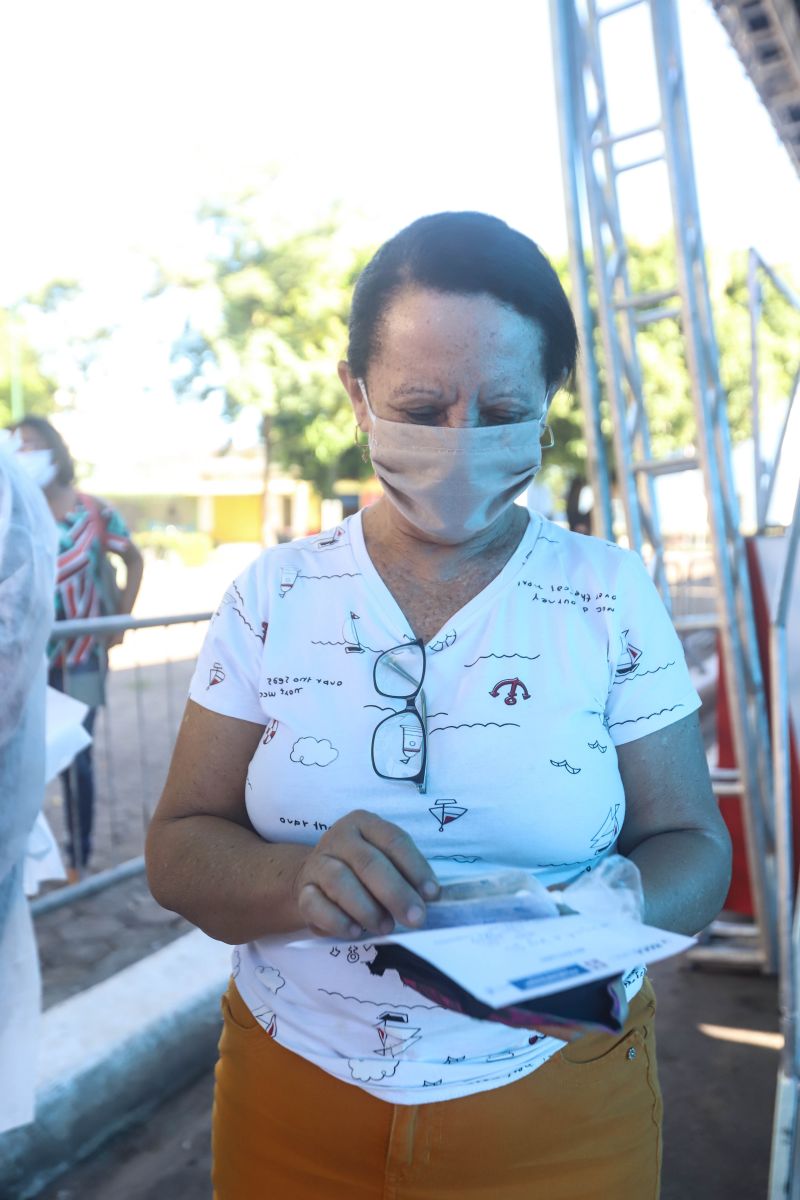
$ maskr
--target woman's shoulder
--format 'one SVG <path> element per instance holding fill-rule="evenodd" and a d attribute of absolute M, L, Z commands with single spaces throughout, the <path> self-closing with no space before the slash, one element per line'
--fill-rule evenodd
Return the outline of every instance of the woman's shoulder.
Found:
<path fill-rule="evenodd" d="M 326 530 L 264 548 L 242 571 L 241 575 L 260 581 L 278 574 L 313 569 L 310 565 L 331 553 L 331 559 L 344 558 L 351 545 L 351 523 L 354 518 L 346 518 L 336 526 Z"/>
<path fill-rule="evenodd" d="M 599 537 L 572 531 L 564 526 L 542 517 L 537 541 L 553 547 L 554 553 L 562 562 L 568 561 L 577 565 L 584 565 L 614 573 L 624 569 L 632 559 L 640 561 L 638 555 L 618 544 Z"/>

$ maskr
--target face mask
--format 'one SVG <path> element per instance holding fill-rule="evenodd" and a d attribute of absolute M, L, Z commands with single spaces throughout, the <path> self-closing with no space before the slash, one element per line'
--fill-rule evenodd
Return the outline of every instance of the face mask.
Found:
<path fill-rule="evenodd" d="M 53 482 L 57 473 L 57 467 L 54 462 L 52 452 L 48 450 L 34 450 L 32 451 L 18 451 L 15 456 L 15 460 L 18 465 L 40 488 L 45 489 Z"/>
<path fill-rule="evenodd" d="M 425 533 L 430 540 L 443 544 L 457 545 L 487 530 L 531 482 L 541 465 L 540 420 L 491 427 L 448 428 L 390 421 L 377 417 L 371 408 L 364 383 L 357 380 L 371 419 L 369 448 L 373 466 L 389 500 L 414 527 Z"/>

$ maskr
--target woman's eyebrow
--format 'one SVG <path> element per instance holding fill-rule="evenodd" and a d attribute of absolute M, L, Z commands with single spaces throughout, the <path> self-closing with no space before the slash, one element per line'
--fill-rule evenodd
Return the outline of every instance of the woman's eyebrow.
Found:
<path fill-rule="evenodd" d="M 400 386 L 392 391 L 393 398 L 414 397 L 422 396 L 434 398 L 441 398 L 442 394 L 441 390 L 424 385 L 412 384 L 407 384 Z"/>

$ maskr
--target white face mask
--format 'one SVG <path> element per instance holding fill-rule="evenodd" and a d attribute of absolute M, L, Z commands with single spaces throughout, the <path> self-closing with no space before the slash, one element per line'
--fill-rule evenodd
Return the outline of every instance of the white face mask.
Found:
<path fill-rule="evenodd" d="M 54 462 L 52 451 L 46 450 L 18 451 L 15 456 L 15 460 L 18 465 L 40 488 L 45 489 L 53 482 L 57 473 L 57 467 Z"/>
<path fill-rule="evenodd" d="M 373 466 L 389 500 L 408 521 L 434 542 L 451 545 L 464 542 L 488 529 L 529 485 L 542 464 L 541 421 L 537 420 L 498 426 L 473 428 L 451 428 L 390 421 L 377 417 L 371 408 L 363 380 L 357 380 L 371 419 L 369 448 Z"/>

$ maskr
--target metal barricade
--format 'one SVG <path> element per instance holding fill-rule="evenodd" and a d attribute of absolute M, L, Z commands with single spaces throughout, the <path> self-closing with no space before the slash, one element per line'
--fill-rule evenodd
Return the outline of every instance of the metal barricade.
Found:
<path fill-rule="evenodd" d="M 119 633 L 129 634 L 124 643 L 111 652 L 112 664 L 106 679 L 106 702 L 97 711 L 92 750 L 95 789 L 92 863 L 98 870 L 65 887 L 45 893 L 31 904 L 35 916 L 89 895 L 143 871 L 144 836 L 157 799 L 163 785 L 195 660 L 211 612 L 139 618 L 128 615 L 55 622 L 52 637 L 60 643 L 89 635 L 108 639 Z M 60 779 L 48 787 L 45 810 L 58 840 L 64 846 L 68 832 L 65 789 Z M 70 792 L 72 829 L 78 828 L 76 767 L 73 763 Z M 63 689 L 70 692 L 70 670 L 64 669 Z"/>

